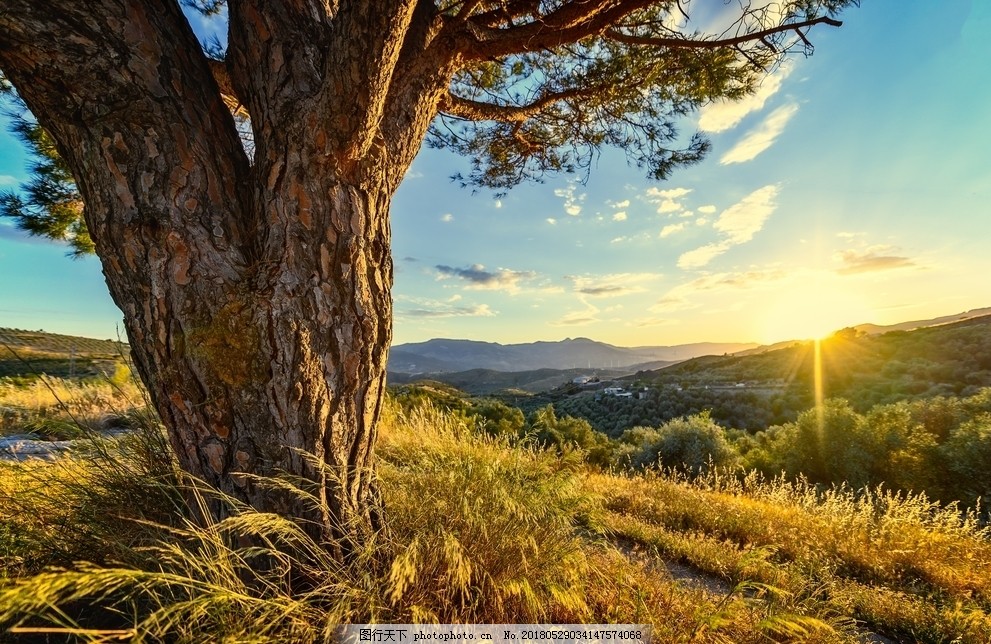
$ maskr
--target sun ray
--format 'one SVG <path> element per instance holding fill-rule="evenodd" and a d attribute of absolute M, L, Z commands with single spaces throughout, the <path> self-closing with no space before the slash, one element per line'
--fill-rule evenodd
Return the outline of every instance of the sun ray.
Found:
<path fill-rule="evenodd" d="M 815 338 L 814 343 L 813 370 L 814 390 L 814 401 L 816 413 L 817 427 L 819 434 L 820 442 L 825 439 L 824 433 L 825 429 L 824 414 L 822 352 L 822 342 L 820 338 Z"/>

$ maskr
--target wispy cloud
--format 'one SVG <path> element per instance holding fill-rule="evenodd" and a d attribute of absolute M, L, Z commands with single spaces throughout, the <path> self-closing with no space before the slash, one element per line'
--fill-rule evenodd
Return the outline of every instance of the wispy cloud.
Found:
<path fill-rule="evenodd" d="M 647 291 L 643 284 L 661 279 L 663 275 L 656 273 L 616 273 L 603 275 L 569 275 L 564 277 L 572 282 L 574 291 L 584 296 L 595 297 L 617 297 Z"/>
<path fill-rule="evenodd" d="M 599 308 L 589 303 L 583 296 L 579 296 L 579 300 L 585 307 L 577 310 L 570 311 L 560 318 L 550 323 L 553 326 L 582 326 L 602 321 L 596 316 L 601 312 Z"/>
<path fill-rule="evenodd" d="M 454 218 L 453 214 L 449 213 L 446 213 L 440 217 L 441 221 L 447 223 L 451 222 L 455 219 Z"/>
<path fill-rule="evenodd" d="M 725 252 L 733 246 L 742 244 L 752 239 L 755 234 L 762 229 L 766 221 L 776 208 L 776 198 L 780 190 L 778 185 L 771 184 L 754 191 L 739 202 L 723 211 L 713 225 L 714 229 L 723 234 L 723 239 L 684 253 L 680 256 L 677 265 L 683 269 L 694 269 L 706 266 L 711 260 Z"/>
<path fill-rule="evenodd" d="M 442 265 L 435 266 L 437 273 L 438 279 L 457 278 L 467 283 L 465 288 L 473 290 L 503 290 L 511 292 L 519 291 L 519 285 L 521 281 L 534 278 L 537 273 L 526 271 L 517 271 L 501 268 L 494 271 L 487 271 L 484 265 L 475 264 L 465 268 L 458 268 Z"/>
<path fill-rule="evenodd" d="M 585 315 L 581 313 L 577 313 L 575 314 L 569 314 L 551 323 L 552 326 L 582 326 L 602 321 L 593 315 Z"/>
<path fill-rule="evenodd" d="M 659 237 L 664 238 L 679 232 L 683 230 L 687 225 L 683 222 L 675 224 L 671 224 L 664 226 L 660 232 Z"/>
<path fill-rule="evenodd" d="M 872 246 L 863 251 L 847 250 L 837 254 L 836 258 L 844 265 L 835 272 L 841 275 L 850 275 L 912 267 L 918 265 L 908 257 L 894 254 L 899 250 L 895 247 L 889 246 Z"/>
<path fill-rule="evenodd" d="M 717 208 L 713 205 L 705 205 L 697 208 L 698 212 L 706 214 L 712 214 L 716 212 Z"/>
<path fill-rule="evenodd" d="M 640 328 L 647 328 L 652 327 L 677 325 L 679 321 L 666 317 L 650 317 L 646 318 L 641 318 L 634 321 L 633 326 Z"/>
<path fill-rule="evenodd" d="M 763 226 L 776 207 L 775 201 L 780 190 L 779 186 L 772 184 L 760 188 L 723 212 L 713 225 L 715 229 L 727 235 L 729 243 L 740 244 L 749 241 Z"/>
<path fill-rule="evenodd" d="M 0 175 L 0 186 L 12 186 L 17 184 L 18 182 L 17 178 L 11 175 Z"/>
<path fill-rule="evenodd" d="M 564 208 L 566 213 L 571 216 L 576 216 L 580 215 L 582 208 L 582 204 L 587 196 L 583 193 L 576 193 L 576 184 L 570 181 L 566 188 L 559 188 L 554 190 L 555 195 L 564 199 Z"/>
<path fill-rule="evenodd" d="M 441 300 L 403 295 L 396 295 L 396 318 L 421 319 L 432 319 L 466 317 L 491 317 L 497 314 L 486 304 L 475 304 L 459 303 L 462 299 L 462 295 L 456 294 L 445 300 Z"/>
<path fill-rule="evenodd" d="M 787 61 L 780 66 L 776 72 L 766 77 L 761 85 L 754 94 L 737 101 L 716 101 L 700 109 L 699 128 L 705 131 L 715 133 L 721 132 L 731 129 L 739 123 L 749 114 L 762 109 L 769 98 L 779 91 L 783 82 L 794 69 L 794 63 Z"/>
<path fill-rule="evenodd" d="M 436 306 L 428 308 L 424 307 L 420 308 L 399 309 L 396 313 L 397 317 L 408 318 L 433 319 L 459 317 L 491 317 L 496 314 L 485 304 L 457 306 L 439 302 Z"/>
<path fill-rule="evenodd" d="M 618 211 L 612 215 L 612 220 L 618 222 L 627 220 L 627 213 L 624 211 Z"/>
<path fill-rule="evenodd" d="M 780 268 L 771 267 L 746 271 L 714 273 L 702 276 L 676 286 L 667 291 L 655 304 L 647 309 L 652 313 L 667 313 L 696 307 L 692 302 L 694 296 L 700 293 L 723 290 L 733 290 L 748 289 L 764 285 L 772 284 L 788 278 L 790 273 Z"/>
<path fill-rule="evenodd" d="M 758 126 L 746 134 L 742 139 L 720 158 L 720 164 L 725 165 L 750 161 L 771 146 L 782 133 L 790 120 L 797 112 L 799 108 L 797 103 L 790 103 L 775 110 Z"/>
<path fill-rule="evenodd" d="M 684 269 L 693 269 L 700 268 L 705 266 L 716 257 L 722 254 L 731 247 L 731 244 L 725 242 L 711 243 L 684 253 L 678 258 L 677 267 Z"/>

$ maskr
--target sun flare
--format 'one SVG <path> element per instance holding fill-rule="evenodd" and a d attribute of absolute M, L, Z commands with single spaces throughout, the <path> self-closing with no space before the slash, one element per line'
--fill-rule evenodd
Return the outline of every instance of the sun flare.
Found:
<path fill-rule="evenodd" d="M 808 283 L 782 293 L 778 299 L 770 305 L 763 326 L 764 341 L 770 343 L 789 340 L 822 339 L 845 327 L 873 321 L 873 310 L 859 294 L 840 288 L 839 284 L 823 283 Z"/>

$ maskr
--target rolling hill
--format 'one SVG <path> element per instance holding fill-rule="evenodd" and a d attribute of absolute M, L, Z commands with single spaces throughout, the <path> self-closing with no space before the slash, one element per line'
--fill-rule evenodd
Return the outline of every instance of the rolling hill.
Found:
<path fill-rule="evenodd" d="M 129 351 L 127 344 L 111 340 L 105 340 L 18 329 L 0 328 L 0 376 L 30 376 L 41 373 L 62 377 L 94 376 L 103 373 L 114 373 L 115 364 L 128 361 Z"/>
<path fill-rule="evenodd" d="M 822 384 L 825 396 L 844 397 L 861 406 L 927 395 L 965 395 L 980 387 L 991 386 L 991 315 L 964 318 L 960 321 L 930 324 L 910 331 L 896 329 L 885 333 L 869 334 L 855 329 L 843 330 L 821 343 Z M 699 357 L 662 369 L 637 374 L 637 380 L 684 387 L 732 387 L 744 390 L 772 387 L 796 387 L 811 392 L 815 367 L 815 351 L 812 341 L 790 343 L 784 348 L 745 355 Z"/>

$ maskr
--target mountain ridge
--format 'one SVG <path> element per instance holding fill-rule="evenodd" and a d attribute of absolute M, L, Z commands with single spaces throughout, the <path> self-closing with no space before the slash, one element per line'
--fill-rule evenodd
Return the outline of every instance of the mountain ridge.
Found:
<path fill-rule="evenodd" d="M 601 369 L 612 368 L 623 369 L 654 362 L 675 362 L 703 355 L 732 353 L 757 347 L 758 343 L 730 343 L 706 342 L 672 345 L 621 347 L 583 337 L 555 341 L 540 341 L 527 343 L 505 344 L 472 340 L 437 338 L 421 342 L 395 345 L 390 353 L 389 372 L 409 374 L 457 372 L 480 369 L 510 372 L 544 369 Z"/>

